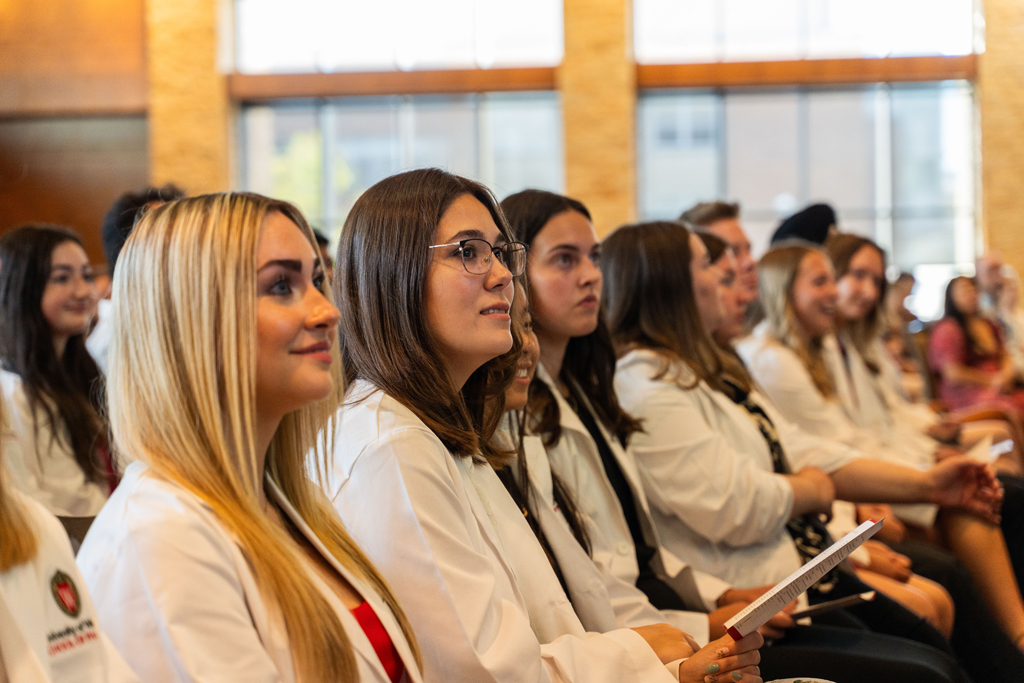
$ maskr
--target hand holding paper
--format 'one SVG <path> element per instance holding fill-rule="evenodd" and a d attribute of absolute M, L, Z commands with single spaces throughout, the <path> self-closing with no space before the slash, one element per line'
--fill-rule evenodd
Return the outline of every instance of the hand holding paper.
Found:
<path fill-rule="evenodd" d="M 882 527 L 884 520 L 870 520 L 862 524 L 814 558 L 731 619 L 726 624 L 727 633 L 736 640 L 754 632 L 785 606 L 810 587 L 878 531 Z"/>

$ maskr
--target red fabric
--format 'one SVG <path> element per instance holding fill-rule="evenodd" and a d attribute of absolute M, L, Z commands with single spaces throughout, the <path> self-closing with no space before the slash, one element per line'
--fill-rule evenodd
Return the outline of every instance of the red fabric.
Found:
<path fill-rule="evenodd" d="M 386 630 L 368 602 L 364 602 L 351 611 L 369 640 L 392 683 L 399 683 L 405 671 L 403 663 Z"/>
<path fill-rule="evenodd" d="M 982 355 L 971 350 L 965 334 L 953 318 L 945 318 L 936 323 L 929 337 L 928 362 L 932 370 L 937 376 L 938 396 L 954 410 L 984 405 L 1000 408 L 1024 416 L 1024 392 L 1017 390 L 1005 395 L 994 388 L 972 385 L 952 385 L 942 379 L 942 369 L 952 362 L 993 375 L 1000 371 L 1003 353 L 1002 336 L 993 324 L 993 330 L 1000 347 L 994 354 Z"/>

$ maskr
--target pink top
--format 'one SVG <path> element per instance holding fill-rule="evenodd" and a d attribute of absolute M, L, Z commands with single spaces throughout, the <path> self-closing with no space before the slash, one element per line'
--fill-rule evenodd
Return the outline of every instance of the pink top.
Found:
<path fill-rule="evenodd" d="M 964 384 L 950 384 L 942 378 L 942 370 L 951 363 L 957 363 L 994 376 L 1001 368 L 1004 348 L 1002 334 L 996 325 L 987 320 L 998 343 L 998 350 L 987 355 L 979 353 L 971 347 L 964 332 L 953 318 L 947 317 L 936 323 L 931 332 L 929 341 L 928 360 L 930 368 L 937 376 L 938 397 L 948 404 L 950 409 L 955 410 L 983 404 L 1004 404 L 1008 408 L 1019 409 L 1019 403 L 1014 395 L 1001 394 L 997 388 Z"/>
<path fill-rule="evenodd" d="M 405 672 L 403 663 L 386 630 L 368 602 L 364 602 L 350 611 L 359 623 L 375 651 L 392 683 L 399 683 Z"/>

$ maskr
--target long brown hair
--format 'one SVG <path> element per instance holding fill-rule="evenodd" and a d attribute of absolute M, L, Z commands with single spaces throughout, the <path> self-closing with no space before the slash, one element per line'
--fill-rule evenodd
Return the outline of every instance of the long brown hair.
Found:
<path fill-rule="evenodd" d="M 356 201 L 345 223 L 337 250 L 334 286 L 335 297 L 342 314 L 339 330 L 341 355 L 349 379 L 364 379 L 408 408 L 431 429 L 455 457 L 502 458 L 491 441 L 504 411 L 504 392 L 514 378 L 522 342 L 517 324 L 512 326 L 513 346 L 509 353 L 489 361 L 473 373 L 459 392 L 452 388 L 440 346 L 431 334 L 423 302 L 435 231 L 445 212 L 458 197 L 470 194 L 486 207 L 503 237 L 513 240 L 504 215 L 489 190 L 477 182 L 437 169 L 421 169 L 394 175 L 375 184 Z M 486 409 L 492 400 L 500 410 Z"/>
<path fill-rule="evenodd" d="M 44 415 L 52 427 L 50 449 L 52 441 L 65 442 L 88 481 L 113 486 L 106 464 L 99 455 L 98 449 L 107 447 L 107 426 L 103 419 L 105 408 L 101 373 L 85 347 L 85 332 L 69 337 L 62 357 L 57 357 L 50 326 L 42 313 L 41 302 L 50 275 L 52 254 L 59 245 L 68 242 L 83 246 L 79 236 L 67 228 L 51 225 L 28 225 L 6 233 L 0 240 L 0 357 L 4 368 L 19 375 L 33 418 L 33 427 L 37 437 L 39 433 L 39 417 Z M 35 442 L 38 456 L 43 450 L 37 438 Z"/>
<path fill-rule="evenodd" d="M 875 249 L 881 259 L 883 275 L 878 294 L 878 299 L 870 312 L 858 321 L 846 321 L 837 315 L 836 322 L 837 332 L 846 334 L 852 342 L 872 374 L 877 375 L 882 371 L 876 356 L 875 342 L 881 334 L 883 325 L 883 308 L 888 284 L 884 275 L 886 262 L 885 252 L 873 240 L 850 233 L 838 233 L 829 237 L 824 244 L 825 250 L 832 260 L 837 282 L 849 272 L 850 264 L 855 255 L 863 248 Z"/>
<path fill-rule="evenodd" d="M 606 294 L 604 303 L 615 343 L 621 354 L 632 348 L 644 348 L 657 351 L 664 361 L 655 379 L 665 378 L 690 389 L 703 380 L 716 390 L 728 392 L 724 379 L 729 379 L 749 392 L 752 383 L 745 368 L 720 350 L 703 323 L 695 298 L 690 265 L 692 256 L 689 230 L 677 222 L 656 221 L 623 226 L 611 233 L 603 242 L 601 267 L 604 277 Z M 678 362 L 688 367 L 694 376 L 687 381 L 678 376 Z"/>
<path fill-rule="evenodd" d="M 827 253 L 812 243 L 803 242 L 788 244 L 769 250 L 758 263 L 759 293 L 771 335 L 779 342 L 793 351 L 805 366 L 818 390 L 828 399 L 836 394 L 835 382 L 824 359 L 823 341 L 820 337 L 806 341 L 800 331 L 793 303 L 793 290 L 796 277 L 805 258 L 812 253 L 817 253 L 828 259 Z"/>
<path fill-rule="evenodd" d="M 249 193 L 224 193 L 181 199 L 150 210 L 138 223 L 120 255 L 113 283 L 113 324 L 108 395 L 113 441 L 120 452 L 147 463 L 156 474 L 189 490 L 207 504 L 236 539 L 253 570 L 261 595 L 281 615 L 298 681 L 356 680 L 358 670 L 352 644 L 337 614 L 329 606 L 303 567 L 302 536 L 274 524 L 260 508 L 267 478 L 274 481 L 329 553 L 379 594 L 395 616 L 419 662 L 418 650 L 411 628 L 390 588 L 350 537 L 334 509 L 307 475 L 306 458 L 318 443 L 317 434 L 327 434 L 343 388 L 339 358 L 332 365 L 335 385 L 331 395 L 285 415 L 265 454 L 257 453 L 256 376 L 256 257 L 263 219 L 274 210 L 296 223 L 315 250 L 313 234 L 297 207 Z M 325 472 L 331 449 L 325 448 L 318 466 Z M 261 478 L 259 462 L 265 461 L 265 474 Z"/>
<path fill-rule="evenodd" d="M 573 390 L 577 387 L 596 412 L 595 418 L 599 420 L 625 445 L 631 434 L 642 430 L 641 423 L 622 409 L 614 389 L 615 351 L 603 313 L 599 313 L 597 329 L 590 334 L 570 339 L 565 354 L 559 378 Z M 525 190 L 505 198 L 501 205 L 508 219 L 510 227 L 517 239 L 529 246 L 549 221 L 557 215 L 569 211 L 574 211 L 592 221 L 588 209 L 580 201 L 561 195 L 539 190 Z M 543 381 L 535 378 L 530 387 L 530 402 L 527 409 L 530 416 L 530 426 L 543 437 L 546 446 L 553 447 L 560 438 L 560 413 L 556 399 Z"/>

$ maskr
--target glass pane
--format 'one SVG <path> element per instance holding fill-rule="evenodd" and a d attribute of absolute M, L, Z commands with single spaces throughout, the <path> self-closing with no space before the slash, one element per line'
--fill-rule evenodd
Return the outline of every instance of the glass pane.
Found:
<path fill-rule="evenodd" d="M 562 7 L 560 0 L 521 0 L 515 3 L 490 0 L 377 0 L 368 3 L 351 0 L 294 0 L 285 4 L 276 0 L 235 0 L 236 68 L 243 73 L 340 71 L 557 65 L 563 56 Z"/>
<path fill-rule="evenodd" d="M 743 215 L 754 246 L 766 245 L 780 217 L 791 213 L 804 203 L 805 171 L 800 165 L 801 110 L 804 106 L 798 93 L 793 92 L 729 93 L 725 99 L 726 195 L 742 202 Z"/>
<path fill-rule="evenodd" d="M 635 53 L 640 63 L 660 63 L 725 60 L 730 61 L 842 57 L 865 57 L 970 54 L 974 49 L 975 15 L 974 0 L 747 0 L 634 0 Z"/>
<path fill-rule="evenodd" d="M 290 105 L 286 106 L 246 108 L 243 115 L 244 165 L 244 181 L 247 189 L 295 203 L 312 223 L 322 225 L 322 203 L 321 187 L 323 148 L 316 108 L 312 105 Z"/>
<path fill-rule="evenodd" d="M 499 199 L 521 190 L 531 188 L 564 193 L 564 168 L 561 112 L 557 95 L 546 93 L 532 96 L 500 95 L 487 95 L 481 104 L 480 127 L 480 159 L 479 180 L 488 186 Z"/>
<path fill-rule="evenodd" d="M 876 162 L 875 127 L 875 89 L 871 88 L 849 91 L 813 92 L 807 93 L 807 203 L 824 202 L 831 204 L 841 218 L 841 229 L 873 236 L 875 232 L 875 166 Z"/>
<path fill-rule="evenodd" d="M 895 258 L 903 269 L 927 263 L 966 263 L 973 260 L 975 174 L 974 163 L 973 101 L 969 87 L 961 82 L 939 86 L 917 87 L 893 87 L 892 92 L 893 217 Z"/>
<path fill-rule="evenodd" d="M 246 189 L 296 202 L 314 225 L 332 237 L 338 233 L 357 198 L 373 184 L 404 169 L 438 167 L 479 180 L 492 189 L 499 198 L 528 187 L 564 192 L 564 177 L 560 103 L 554 93 L 518 93 L 486 96 L 358 98 L 314 103 L 247 107 L 242 111 L 243 183 Z"/>
<path fill-rule="evenodd" d="M 717 199 L 721 194 L 721 106 L 719 97 L 709 94 L 661 94 L 644 96 L 639 100 L 638 123 L 638 182 L 640 213 L 644 219 L 674 219 L 696 202 Z"/>
<path fill-rule="evenodd" d="M 801 23 L 804 18 L 800 10 L 805 3 L 795 0 L 776 0 L 769 2 L 762 0 L 720 0 L 723 4 L 724 23 L 723 40 L 724 45 L 723 58 L 727 61 L 742 61 L 760 59 L 795 59 L 801 57 Z"/>
<path fill-rule="evenodd" d="M 634 0 L 634 53 L 638 63 L 658 63 L 712 61 L 721 59 L 718 34 L 719 4 L 717 0 Z"/>

